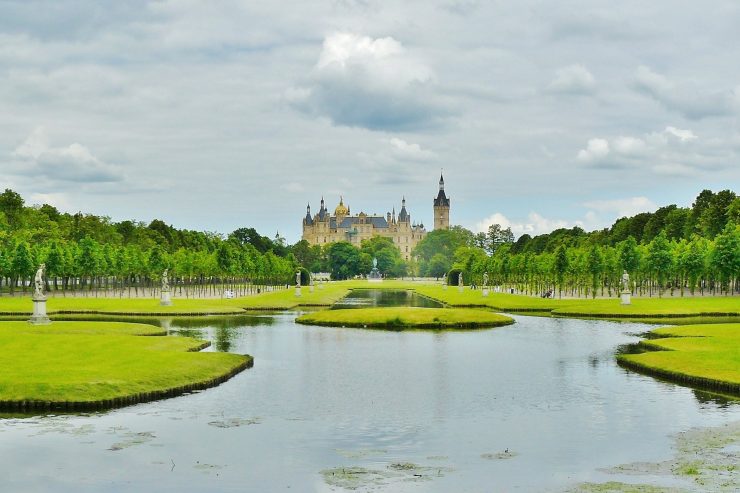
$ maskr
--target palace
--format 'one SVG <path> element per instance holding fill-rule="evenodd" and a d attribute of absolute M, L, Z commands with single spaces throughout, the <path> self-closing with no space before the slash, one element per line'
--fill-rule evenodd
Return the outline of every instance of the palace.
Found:
<path fill-rule="evenodd" d="M 341 197 L 333 215 L 329 214 L 322 196 L 319 212 L 312 216 L 309 203 L 304 219 L 302 239 L 313 245 L 322 245 L 340 241 L 346 241 L 358 247 L 362 240 L 369 239 L 376 235 L 390 238 L 397 247 L 405 260 L 410 260 L 412 251 L 419 241 L 425 237 L 427 233 L 423 223 L 412 222 L 406 207 L 405 196 L 402 200 L 400 212 L 396 215 L 395 207 L 384 216 L 367 214 L 363 212 L 353 216 Z M 433 202 L 434 216 L 434 229 L 449 229 L 449 219 L 450 199 L 445 195 L 443 175 L 439 181 L 439 192 Z"/>

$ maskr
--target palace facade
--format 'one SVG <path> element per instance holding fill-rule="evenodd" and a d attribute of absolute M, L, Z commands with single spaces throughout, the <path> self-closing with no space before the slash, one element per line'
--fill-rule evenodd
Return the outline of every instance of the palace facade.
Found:
<path fill-rule="evenodd" d="M 322 245 L 340 241 L 346 241 L 358 247 L 363 240 L 378 236 L 390 238 L 397 247 L 405 260 L 411 260 L 411 253 L 420 240 L 428 233 L 422 223 L 411 222 L 411 216 L 407 211 L 405 198 L 402 199 L 400 212 L 396 215 L 395 207 L 384 216 L 378 215 L 369 215 L 363 212 L 353 216 L 349 207 L 344 205 L 342 196 L 333 214 L 329 214 L 322 196 L 319 212 L 312 216 L 309 203 L 303 222 L 303 231 L 302 238 L 312 245 Z M 440 176 L 438 196 L 434 199 L 434 221 L 435 229 L 449 229 L 449 216 L 450 200 L 445 196 L 443 176 Z"/>

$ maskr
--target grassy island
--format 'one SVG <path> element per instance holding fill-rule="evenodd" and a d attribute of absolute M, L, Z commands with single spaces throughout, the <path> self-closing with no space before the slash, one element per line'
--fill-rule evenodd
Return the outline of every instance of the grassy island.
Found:
<path fill-rule="evenodd" d="M 296 321 L 303 324 L 329 326 L 346 327 L 379 328 L 392 330 L 415 329 L 479 328 L 487 328 L 513 324 L 514 320 L 506 316 L 483 310 L 438 308 L 392 307 L 390 308 L 367 308 L 355 309 L 327 310 L 301 315 Z"/>
<path fill-rule="evenodd" d="M 740 323 L 731 324 L 707 324 L 660 328 L 651 333 L 659 338 L 640 341 L 638 348 L 645 351 L 637 354 L 620 354 L 617 362 L 626 367 L 682 383 L 699 386 L 740 395 Z"/>
<path fill-rule="evenodd" d="M 11 411 L 27 411 L 52 409 L 71 410 L 103 409 L 168 397 L 219 384 L 252 364 L 251 356 L 213 352 L 196 352 L 207 346 L 207 342 L 186 337 L 164 337 L 164 332 L 156 327 L 142 324 L 107 322 L 56 322 L 47 326 L 35 326 L 22 322 L 0 322 L 0 368 L 0 409 Z"/>

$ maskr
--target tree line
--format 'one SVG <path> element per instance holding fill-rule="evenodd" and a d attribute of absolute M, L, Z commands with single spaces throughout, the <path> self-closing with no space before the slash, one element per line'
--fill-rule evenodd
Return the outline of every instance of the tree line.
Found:
<path fill-rule="evenodd" d="M 80 213 L 74 214 L 62 213 L 48 204 L 29 207 L 18 193 L 7 189 L 0 196 L 0 287 L 10 292 L 25 291 L 39 264 L 45 263 L 48 289 L 61 291 L 74 290 L 93 291 L 114 290 L 122 294 L 140 294 L 140 290 L 157 289 L 163 269 L 169 269 L 174 289 L 187 296 L 213 295 L 227 286 L 238 292 L 291 283 L 300 264 L 282 238 L 271 239 L 261 235 L 252 228 L 239 228 L 227 236 L 216 233 L 177 229 L 156 219 L 147 224 L 135 221 L 112 222 L 108 217 Z"/>
<path fill-rule="evenodd" d="M 645 295 L 662 295 L 667 289 L 672 293 L 736 293 L 740 291 L 740 200 L 733 191 L 726 190 L 716 193 L 704 189 L 689 209 L 672 205 L 663 207 L 652 213 L 643 213 L 619 219 L 609 228 L 588 233 L 579 227 L 558 229 L 550 233 L 533 237 L 525 234 L 516 239 L 509 229 L 494 224 L 484 233 L 475 234 L 461 227 L 431 232 L 414 249 L 420 275 L 438 277 L 448 275 L 451 283 L 457 283 L 456 274 L 461 271 L 466 283 L 481 283 L 484 273 L 488 272 L 491 284 L 514 288 L 520 292 L 538 294 L 552 291 L 555 296 L 613 296 L 619 293 L 622 273 L 626 270 L 631 276 L 631 288 L 635 293 Z"/>

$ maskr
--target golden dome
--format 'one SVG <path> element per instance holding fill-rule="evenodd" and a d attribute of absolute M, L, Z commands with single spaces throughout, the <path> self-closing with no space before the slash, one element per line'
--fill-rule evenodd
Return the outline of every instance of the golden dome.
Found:
<path fill-rule="evenodd" d="M 340 201 L 339 205 L 335 208 L 334 215 L 337 216 L 345 216 L 348 214 L 349 210 L 343 203 L 343 199 L 340 195 Z"/>

